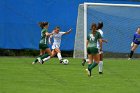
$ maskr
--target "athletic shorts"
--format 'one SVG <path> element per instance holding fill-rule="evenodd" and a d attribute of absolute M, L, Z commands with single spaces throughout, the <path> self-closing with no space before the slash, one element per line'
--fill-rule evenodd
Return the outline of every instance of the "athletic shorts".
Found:
<path fill-rule="evenodd" d="M 60 44 L 53 44 L 52 47 L 53 51 L 55 48 L 60 48 Z"/>
<path fill-rule="evenodd" d="M 98 48 L 92 47 L 88 47 L 87 49 L 87 53 L 90 54 L 95 55 L 99 53 L 99 52 Z"/>
<path fill-rule="evenodd" d="M 49 48 L 47 44 L 41 44 L 40 42 L 39 47 L 39 49 L 45 50 L 45 49 Z"/>
<path fill-rule="evenodd" d="M 139 45 L 140 43 L 135 42 L 133 43 Z"/>
<path fill-rule="evenodd" d="M 100 51 L 100 48 L 98 47 L 97 46 L 99 54 L 103 54 L 103 51 Z"/>

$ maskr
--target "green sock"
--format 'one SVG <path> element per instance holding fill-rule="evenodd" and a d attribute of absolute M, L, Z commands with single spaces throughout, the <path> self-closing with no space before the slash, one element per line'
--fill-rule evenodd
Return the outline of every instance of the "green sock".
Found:
<path fill-rule="evenodd" d="M 37 58 L 42 56 L 40 54 L 35 60 L 34 62 L 36 63 L 38 60 Z"/>
<path fill-rule="evenodd" d="M 88 69 L 89 69 L 92 64 L 88 64 Z"/>
<path fill-rule="evenodd" d="M 43 59 L 49 56 L 49 54 L 45 54 L 41 56 L 41 59 Z"/>
<path fill-rule="evenodd" d="M 93 63 L 92 63 L 90 67 L 87 69 L 91 70 L 99 64 L 95 62 Z"/>

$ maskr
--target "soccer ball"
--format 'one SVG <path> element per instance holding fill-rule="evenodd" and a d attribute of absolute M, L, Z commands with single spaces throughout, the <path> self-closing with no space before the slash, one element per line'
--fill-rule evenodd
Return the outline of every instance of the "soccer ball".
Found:
<path fill-rule="evenodd" d="M 65 65 L 67 65 L 69 63 L 68 59 L 65 59 L 61 62 Z"/>

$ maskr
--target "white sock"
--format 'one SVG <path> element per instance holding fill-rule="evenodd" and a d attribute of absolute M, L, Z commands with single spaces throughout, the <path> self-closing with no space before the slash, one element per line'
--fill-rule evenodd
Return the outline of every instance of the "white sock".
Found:
<path fill-rule="evenodd" d="M 103 70 L 103 61 L 100 61 L 98 65 L 99 65 L 99 72 L 102 72 Z"/>
<path fill-rule="evenodd" d="M 61 53 L 57 53 L 57 56 L 60 61 L 62 58 Z"/>
<path fill-rule="evenodd" d="M 86 62 L 90 61 L 88 60 L 90 59 L 86 59 Z"/>
<path fill-rule="evenodd" d="M 43 61 L 46 61 L 50 59 L 51 57 L 49 55 L 48 57 L 43 59 Z"/>

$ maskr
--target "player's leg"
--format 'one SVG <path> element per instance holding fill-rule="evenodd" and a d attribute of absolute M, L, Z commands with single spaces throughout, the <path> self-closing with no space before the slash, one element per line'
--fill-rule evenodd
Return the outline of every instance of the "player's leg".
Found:
<path fill-rule="evenodd" d="M 40 54 L 34 61 L 34 62 L 31 63 L 33 64 L 37 63 L 40 59 L 41 56 L 45 54 L 46 45 L 44 44 L 39 44 Z"/>
<path fill-rule="evenodd" d="M 84 66 L 86 62 L 90 61 L 89 60 L 88 58 L 84 59 L 86 58 L 82 59 L 82 66 Z"/>
<path fill-rule="evenodd" d="M 82 66 L 84 66 L 86 62 L 88 62 L 90 60 L 86 61 L 88 59 L 82 59 Z"/>
<path fill-rule="evenodd" d="M 51 52 L 51 51 L 47 44 L 41 44 L 40 42 L 39 47 L 39 48 L 43 50 L 43 55 L 37 58 L 37 59 L 42 65 L 42 59 L 44 59 L 44 58 L 52 55 Z M 46 54 L 45 55 L 45 53 L 46 53 Z"/>
<path fill-rule="evenodd" d="M 93 61 L 92 62 L 93 58 L 93 55 L 92 54 L 88 54 L 88 60 L 89 58 L 88 64 L 88 68 L 86 69 L 88 76 L 91 76 L 91 71 L 90 66 L 92 65 Z"/>
<path fill-rule="evenodd" d="M 97 54 L 93 56 L 94 61 L 90 66 L 88 69 L 91 70 L 99 64 L 100 59 L 100 55 L 98 54 Z M 92 61 L 93 61 L 93 60 L 92 59 Z"/>
<path fill-rule="evenodd" d="M 40 55 L 44 55 L 45 54 L 45 50 L 40 49 Z"/>
<path fill-rule="evenodd" d="M 62 62 L 62 57 L 61 52 L 59 48 L 55 48 L 55 52 L 57 53 L 57 56 L 60 62 L 61 64 Z"/>
<path fill-rule="evenodd" d="M 100 59 L 98 67 L 99 67 L 99 74 L 103 74 L 103 53 L 100 53 Z"/>
<path fill-rule="evenodd" d="M 53 58 L 51 50 L 49 49 L 51 48 L 46 48 L 45 52 L 47 53 L 43 55 L 38 59 L 41 64 L 45 63 L 44 62 L 43 59 L 46 58 L 49 60 L 52 56 Z"/>
<path fill-rule="evenodd" d="M 93 68 L 97 66 L 100 60 L 100 56 L 99 56 L 98 49 L 97 48 L 87 48 L 87 52 L 90 53 L 92 55 L 92 58 L 89 58 L 89 61 L 90 61 L 89 66 L 88 66 L 88 71 L 90 71 L 90 74 Z M 92 64 L 90 64 L 92 62 Z M 94 63 L 93 60 L 94 60 Z M 91 75 L 91 74 L 90 75 Z"/>
<path fill-rule="evenodd" d="M 129 61 L 132 57 L 134 53 L 134 52 L 138 46 L 138 44 L 134 44 L 131 49 L 131 51 L 129 55 L 129 59 L 128 59 Z"/>
<path fill-rule="evenodd" d="M 42 59 L 44 63 L 46 61 L 47 61 L 51 58 L 55 56 L 56 54 L 55 50 L 52 50 L 52 55 L 47 57 L 47 58 Z"/>

